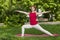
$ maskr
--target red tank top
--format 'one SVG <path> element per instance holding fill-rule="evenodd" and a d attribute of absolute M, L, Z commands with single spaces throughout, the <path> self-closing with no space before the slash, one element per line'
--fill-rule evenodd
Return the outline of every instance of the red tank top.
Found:
<path fill-rule="evenodd" d="M 31 11 L 29 15 L 30 19 L 30 24 L 33 25 L 37 24 L 36 17 L 37 19 L 37 16 L 35 12 L 33 14 Z"/>

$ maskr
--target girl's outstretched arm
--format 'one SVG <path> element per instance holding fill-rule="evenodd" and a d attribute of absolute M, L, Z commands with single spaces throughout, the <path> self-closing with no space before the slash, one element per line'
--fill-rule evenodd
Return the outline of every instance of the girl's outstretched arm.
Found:
<path fill-rule="evenodd" d="M 46 11 L 44 12 L 37 12 L 37 15 L 41 16 L 45 13 L 48 13 L 52 11 Z"/>
<path fill-rule="evenodd" d="M 16 10 L 16 12 L 23 13 L 27 15 L 30 14 L 28 12 L 20 11 L 21 10 Z"/>
<path fill-rule="evenodd" d="M 45 14 L 43 13 L 48 13 L 52 11 L 46 11 L 41 13 Z"/>

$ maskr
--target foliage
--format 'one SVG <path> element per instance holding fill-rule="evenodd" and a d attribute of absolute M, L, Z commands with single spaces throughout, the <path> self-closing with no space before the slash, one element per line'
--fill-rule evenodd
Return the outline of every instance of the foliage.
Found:
<path fill-rule="evenodd" d="M 46 1 L 42 0 L 0 0 L 0 22 L 2 22 L 6 24 L 15 24 L 13 25 L 19 24 L 23 24 L 27 21 L 26 16 L 25 14 L 15 12 L 15 10 L 20 10 L 29 12 L 30 11 L 29 7 L 33 5 L 36 5 L 37 9 L 39 8 L 40 9 L 43 11 L 51 11 L 51 13 L 49 14 L 55 15 L 53 19 L 53 21 L 60 21 L 60 0 L 44 0 Z M 53 16 L 52 15 L 52 17 L 53 17 Z"/>

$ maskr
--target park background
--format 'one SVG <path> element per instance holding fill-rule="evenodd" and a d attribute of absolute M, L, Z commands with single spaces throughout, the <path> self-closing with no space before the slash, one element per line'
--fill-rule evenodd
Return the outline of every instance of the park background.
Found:
<path fill-rule="evenodd" d="M 46 11 L 52 11 L 48 14 L 51 14 L 52 18 L 50 20 L 49 17 L 48 15 L 45 16 L 44 17 L 48 16 L 48 18 L 49 20 L 47 21 L 51 22 L 55 22 L 60 21 L 60 0 L 0 0 L 0 23 L 3 23 L 5 25 L 1 26 L 0 27 L 0 40 L 59 40 L 60 38 L 60 37 L 45 37 L 47 38 L 41 37 L 29 37 L 31 38 L 27 37 L 29 38 L 23 37 L 25 38 L 17 37 L 14 35 L 22 33 L 21 32 L 21 26 L 28 21 L 28 19 L 25 14 L 21 13 L 18 13 L 14 10 L 20 10 L 28 12 L 30 11 L 29 7 L 33 5 L 37 5 L 36 6 L 37 9 L 41 9 L 43 11 L 41 12 Z M 58 24 L 50 25 L 52 24 L 41 24 L 42 27 L 53 33 L 58 33 L 59 35 L 60 31 L 59 33 L 60 29 L 60 25 Z M 43 33 L 34 29 L 28 29 L 29 31 L 26 30 L 26 34 L 27 33 L 35 34 L 33 33 L 38 34 L 36 33 L 41 34 Z"/>

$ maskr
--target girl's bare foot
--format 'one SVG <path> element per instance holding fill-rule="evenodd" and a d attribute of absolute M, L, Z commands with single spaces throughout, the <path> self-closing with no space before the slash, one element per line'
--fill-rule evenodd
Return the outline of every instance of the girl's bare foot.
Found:
<path fill-rule="evenodd" d="M 53 34 L 54 37 L 59 36 L 59 34 Z"/>

